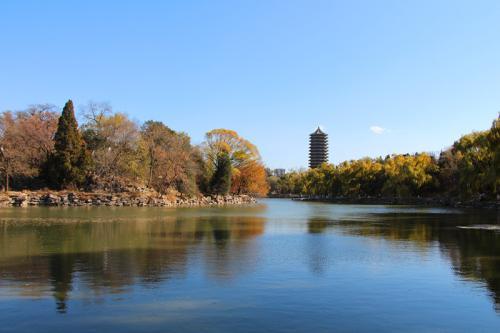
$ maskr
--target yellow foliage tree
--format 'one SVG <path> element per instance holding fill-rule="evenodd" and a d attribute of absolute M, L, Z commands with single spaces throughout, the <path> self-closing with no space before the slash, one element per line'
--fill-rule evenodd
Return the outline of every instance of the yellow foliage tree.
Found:
<path fill-rule="evenodd" d="M 225 129 L 214 129 L 206 134 L 206 140 L 204 144 L 204 151 L 210 164 L 214 164 L 220 152 L 227 152 L 231 159 L 233 166 L 239 166 L 250 161 L 260 161 L 260 155 L 256 146 L 247 140 L 238 135 L 236 131 Z"/>
<path fill-rule="evenodd" d="M 213 172 L 215 169 L 217 157 L 221 153 L 227 153 L 230 158 L 233 170 L 231 192 L 239 194 L 251 194 L 264 196 L 268 193 L 269 187 L 265 170 L 257 147 L 249 141 L 238 135 L 236 131 L 225 129 L 214 129 L 206 134 L 206 140 L 203 145 L 203 149 L 209 172 Z"/>

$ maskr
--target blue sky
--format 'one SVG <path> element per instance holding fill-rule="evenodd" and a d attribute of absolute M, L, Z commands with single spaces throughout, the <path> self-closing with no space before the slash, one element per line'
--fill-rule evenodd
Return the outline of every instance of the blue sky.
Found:
<path fill-rule="evenodd" d="M 216 1 L 35 1 L 0 1 L 0 110 L 18 110 L 35 103 L 51 103 L 62 106 L 69 97 L 80 107 L 90 100 L 110 102 L 116 111 L 125 112 L 138 121 L 161 120 L 173 129 L 187 132 L 195 143 L 202 142 L 205 131 L 221 127 L 233 129 L 259 146 L 265 163 L 271 167 L 296 168 L 307 165 L 308 136 L 319 124 L 330 134 L 331 160 L 336 163 L 347 159 L 417 151 L 437 151 L 449 145 L 462 134 L 488 128 L 500 109 L 500 1 L 421 0 L 417 1 L 296 1 L 290 0 Z"/>

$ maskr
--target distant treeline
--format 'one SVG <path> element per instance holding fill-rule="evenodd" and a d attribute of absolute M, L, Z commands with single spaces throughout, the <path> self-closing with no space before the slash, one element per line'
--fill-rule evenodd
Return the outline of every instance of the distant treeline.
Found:
<path fill-rule="evenodd" d="M 392 155 L 375 159 L 369 158 L 347 161 L 337 165 L 325 164 L 318 168 L 305 171 L 290 172 L 280 177 L 270 176 L 269 181 L 271 188 L 270 193 L 276 195 L 300 195 L 327 198 L 343 197 L 349 198 L 386 197 L 400 198 L 405 197 L 421 197 L 444 196 L 465 199 L 496 199 L 500 182 L 500 117 L 493 121 L 491 130 L 468 134 L 462 137 L 449 148 L 441 152 L 439 156 L 435 156 L 424 153 L 399 155 Z"/>
<path fill-rule="evenodd" d="M 8 111 L 0 113 L 0 189 L 71 189 L 92 191 L 101 190 L 112 192 L 150 188 L 162 193 L 173 191 L 189 194 L 242 194 L 265 195 L 268 190 L 265 170 L 257 148 L 234 131 L 223 129 L 216 129 L 206 133 L 205 142 L 198 146 L 192 146 L 188 134 L 174 131 L 160 121 L 147 121 L 141 125 L 133 121 L 124 114 L 113 112 L 108 104 L 89 103 L 82 111 L 83 124 L 78 126 L 72 101 L 65 104 L 62 114 L 53 105 L 35 105 L 26 110 L 14 112 Z"/>

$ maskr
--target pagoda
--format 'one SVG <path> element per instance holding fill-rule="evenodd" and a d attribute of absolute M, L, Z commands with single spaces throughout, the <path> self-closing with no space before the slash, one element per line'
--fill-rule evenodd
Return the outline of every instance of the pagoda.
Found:
<path fill-rule="evenodd" d="M 309 164 L 310 168 L 315 168 L 319 167 L 323 163 L 328 163 L 328 135 L 324 132 L 318 127 L 316 131 L 310 134 L 309 159 Z"/>

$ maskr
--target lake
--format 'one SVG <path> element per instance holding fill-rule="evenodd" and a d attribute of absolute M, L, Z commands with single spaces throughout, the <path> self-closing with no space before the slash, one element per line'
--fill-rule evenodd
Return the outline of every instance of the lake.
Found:
<path fill-rule="evenodd" d="M 339 205 L 267 199 L 252 207 L 170 209 L 166 208 L 0 208 L 0 332 L 256 332 L 500 332 L 500 228 L 498 212 L 416 207 Z"/>

